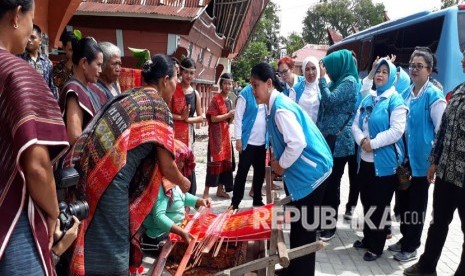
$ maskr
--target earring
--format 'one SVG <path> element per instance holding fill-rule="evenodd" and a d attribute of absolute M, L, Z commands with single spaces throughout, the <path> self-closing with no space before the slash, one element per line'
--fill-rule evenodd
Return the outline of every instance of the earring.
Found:
<path fill-rule="evenodd" d="M 13 26 L 14 29 L 17 29 L 18 27 L 17 23 L 16 25 L 15 23 Z"/>

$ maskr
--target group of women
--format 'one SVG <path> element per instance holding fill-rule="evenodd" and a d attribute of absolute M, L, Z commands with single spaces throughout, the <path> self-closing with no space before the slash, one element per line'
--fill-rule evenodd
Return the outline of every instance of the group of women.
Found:
<path fill-rule="evenodd" d="M 288 69 L 294 67 L 284 61 L 278 64 L 278 74 L 286 83 L 287 95 L 305 111 L 306 118 L 315 121 L 330 148 L 330 156 L 334 163 L 330 175 L 322 184 L 323 192 L 311 193 L 319 198 L 312 202 L 333 208 L 337 219 L 340 182 L 344 166 L 355 153 L 357 160 L 357 182 L 365 216 L 369 214 L 369 221 L 365 221 L 362 240 L 356 241 L 354 247 L 367 250 L 363 257 L 367 261 L 377 260 L 383 252 L 390 223 L 390 207 L 394 192 L 396 193 L 396 213 L 400 218 L 402 239 L 387 248 L 395 253 L 393 258 L 402 262 L 416 259 L 425 220 L 429 186 L 434 180 L 434 174 L 441 163 L 441 170 L 434 195 L 434 223 L 430 228 L 425 251 L 419 263 L 404 271 L 408 275 L 433 275 L 447 232 L 447 226 L 451 221 L 453 210 L 458 207 L 460 212 L 461 205 L 454 201 L 446 205 L 445 196 L 436 191 L 446 189 L 448 193 L 455 191 L 462 195 L 462 189 L 454 177 L 460 170 L 457 165 L 446 161 L 444 155 L 450 156 L 453 151 L 459 150 L 457 144 L 451 145 L 451 136 L 459 137 L 457 111 L 450 110 L 443 115 L 446 105 L 443 92 L 434 85 L 431 75 L 436 69 L 435 55 L 427 47 L 417 47 L 410 57 L 409 74 L 393 64 L 394 57 L 378 59 L 373 63 L 372 73 L 363 83 L 371 82 L 369 88 L 374 83 L 374 90 L 363 91 L 356 67 L 356 61 L 348 50 L 342 50 L 329 54 L 318 63 L 315 58 L 306 58 L 303 67 L 305 80 L 300 82 Z M 409 188 L 397 189 L 399 181 L 396 172 L 398 165 L 409 163 L 412 177 Z M 277 121 L 268 129 L 270 136 L 289 133 L 289 129 L 279 129 L 279 115 L 269 116 Z M 326 228 L 323 221 L 319 239 L 328 240 L 334 236 L 335 224 Z M 453 97 L 457 107 L 463 85 L 456 89 Z M 279 166 L 272 162 L 275 172 L 287 172 Z M 292 234 L 296 228 L 291 226 L 291 247 L 297 238 Z M 293 141 L 288 138 L 286 148 L 294 148 Z M 286 187 L 294 185 L 288 177 L 284 182 Z M 463 155 L 453 154 L 456 161 L 463 160 Z M 446 219 L 439 213 L 449 210 Z M 271 144 L 275 153 L 277 147 L 271 138 Z M 277 124 L 279 133 L 271 132 Z M 463 271 L 463 260 L 457 271 Z M 327 84 L 325 73 L 332 82 Z M 285 164 L 285 156 L 278 161 Z M 319 75 L 318 82 L 313 76 Z M 354 141 L 357 145 L 354 153 Z"/>

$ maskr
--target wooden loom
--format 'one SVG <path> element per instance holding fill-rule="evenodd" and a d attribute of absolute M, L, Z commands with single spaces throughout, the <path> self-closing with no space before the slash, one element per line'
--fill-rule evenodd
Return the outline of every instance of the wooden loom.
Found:
<path fill-rule="evenodd" d="M 254 217 L 252 213 L 258 214 L 252 210 L 247 211 L 237 214 L 232 211 L 228 211 L 215 217 L 211 222 L 207 219 L 214 216 L 206 209 L 201 209 L 197 214 L 193 216 L 185 228 L 196 237 L 188 244 L 187 249 L 174 274 L 175 276 L 182 275 L 186 269 L 190 259 L 192 259 L 191 263 L 188 268 L 198 266 L 202 260 L 202 256 L 216 257 L 219 253 L 225 241 L 227 251 L 228 245 L 232 241 L 237 247 L 238 241 L 260 240 L 264 241 L 264 247 L 267 248 L 266 244 L 268 240 L 270 241 L 269 248 L 264 257 L 250 262 L 237 265 L 219 272 L 215 275 L 241 275 L 253 271 L 266 270 L 266 275 L 274 275 L 275 271 L 275 265 L 279 263 L 283 267 L 289 267 L 290 260 L 313 253 L 323 248 L 323 243 L 319 241 L 306 245 L 288 250 L 285 244 L 282 223 L 271 223 L 271 211 L 270 218 Z M 266 200 L 268 205 L 261 208 L 266 208 L 270 211 L 272 207 L 275 214 L 283 214 L 283 205 L 287 204 L 291 201 L 289 197 L 279 200 L 276 193 L 272 194 L 272 181 L 271 168 L 266 166 Z M 172 251 L 174 246 L 181 239 L 175 235 L 172 235 L 170 240 L 165 244 L 159 256 L 153 266 L 152 276 L 157 276 L 161 275 L 165 267 L 168 257 Z M 252 220 L 261 219 L 265 221 L 269 227 L 266 231 L 258 231 L 255 229 L 250 234 L 245 233 L 239 234 L 233 231 L 228 232 L 221 230 L 226 229 L 232 230 L 231 228 L 238 226 L 234 223 L 241 220 L 243 225 L 249 223 L 243 220 Z M 194 231 L 200 227 L 201 222 L 205 223 L 209 225 L 204 233 Z"/>

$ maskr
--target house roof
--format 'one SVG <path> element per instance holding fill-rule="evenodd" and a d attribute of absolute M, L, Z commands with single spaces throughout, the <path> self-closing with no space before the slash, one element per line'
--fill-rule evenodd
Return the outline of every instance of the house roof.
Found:
<path fill-rule="evenodd" d="M 260 18 L 270 0 L 256 0 L 252 1 L 248 0 L 237 0 L 233 1 L 229 0 L 215 0 L 215 5 L 213 10 L 213 14 L 216 19 L 217 28 L 217 32 L 225 36 L 226 38 L 225 49 L 225 53 L 228 58 L 234 58 L 245 46 L 257 22 Z"/>
<path fill-rule="evenodd" d="M 304 47 L 294 52 L 292 55 L 294 61 L 296 66 L 302 66 L 302 64 L 303 60 L 309 56 L 313 56 L 317 58 L 319 60 L 326 56 L 326 52 L 329 47 L 328 45 L 327 45 L 306 44 Z"/>
<path fill-rule="evenodd" d="M 187 21 L 193 21 L 203 12 L 208 4 L 212 0 L 187 0 L 183 1 L 177 0 L 83 0 L 80 5 L 75 15 L 113 16 L 114 17 L 137 17 L 159 19 L 167 19 Z"/>
<path fill-rule="evenodd" d="M 331 45 L 332 45 L 344 39 L 343 38 L 343 37 L 335 30 L 331 28 L 327 28 L 328 37 Z"/>

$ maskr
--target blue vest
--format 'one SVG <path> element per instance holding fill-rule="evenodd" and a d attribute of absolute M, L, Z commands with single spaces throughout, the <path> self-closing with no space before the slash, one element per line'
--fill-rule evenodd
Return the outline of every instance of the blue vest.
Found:
<path fill-rule="evenodd" d="M 295 102 L 298 103 L 301 97 L 302 96 L 305 89 L 306 84 L 306 80 L 304 78 L 304 80 L 300 82 L 296 85 L 295 84 L 294 89 L 296 93 L 296 98 Z M 321 93 L 318 93 L 318 99 L 321 100 Z"/>
<path fill-rule="evenodd" d="M 298 159 L 288 168 L 284 171 L 283 179 L 292 199 L 297 200 L 304 198 L 311 193 L 330 175 L 333 164 L 332 154 L 322 135 L 316 126 L 308 116 L 295 102 L 281 94 L 278 94 L 267 118 L 267 125 L 274 156 L 279 160 L 286 146 L 283 135 L 278 130 L 275 120 L 276 111 L 280 109 L 288 110 L 294 113 L 305 135 L 307 145 Z"/>
<path fill-rule="evenodd" d="M 305 77 L 303 76 L 298 75 L 297 78 L 297 82 L 293 84 L 294 91 L 298 85 L 303 82 L 304 82 L 304 86 L 305 84 Z M 288 88 L 286 88 L 281 92 L 283 93 L 287 96 L 289 96 L 290 92 Z M 288 85 L 287 83 L 286 85 Z"/>
<path fill-rule="evenodd" d="M 400 106 L 405 106 L 403 98 L 395 91 L 389 98 L 381 97 L 375 106 L 373 96 L 369 95 L 363 99 L 360 108 L 365 112 L 361 112 L 359 118 L 359 126 L 362 131 L 363 129 L 363 121 L 369 112 L 368 125 L 370 139 L 374 139 L 378 133 L 388 130 L 390 127 L 390 115 L 394 109 Z M 395 143 L 396 147 L 392 144 L 373 150 L 375 170 L 375 174 L 379 177 L 383 176 L 387 176 L 395 174 L 399 161 L 404 160 L 404 147 L 401 139 Z M 360 155 L 358 155 L 358 160 L 360 163 Z M 397 159 L 396 156 L 395 147 L 397 151 Z M 372 108 L 371 112 L 367 111 Z"/>
<path fill-rule="evenodd" d="M 242 145 L 242 150 L 246 149 L 251 133 L 256 118 L 258 113 L 258 105 L 253 94 L 253 90 L 251 86 L 252 85 L 248 85 L 240 92 L 239 97 L 241 97 L 246 101 L 246 105 L 242 121 L 241 137 Z M 265 132 L 265 145 L 268 145 L 268 136 Z"/>
<path fill-rule="evenodd" d="M 434 127 L 430 114 L 430 108 L 432 104 L 439 100 L 444 99 L 443 93 L 435 86 L 430 81 L 420 98 L 410 100 L 409 109 L 409 114 L 407 118 L 407 125 L 408 129 L 407 134 L 407 143 L 408 157 L 412 170 L 412 175 L 418 177 L 425 177 L 430 164 L 428 160 L 435 138 Z M 408 91 L 410 92 L 413 87 Z"/>

